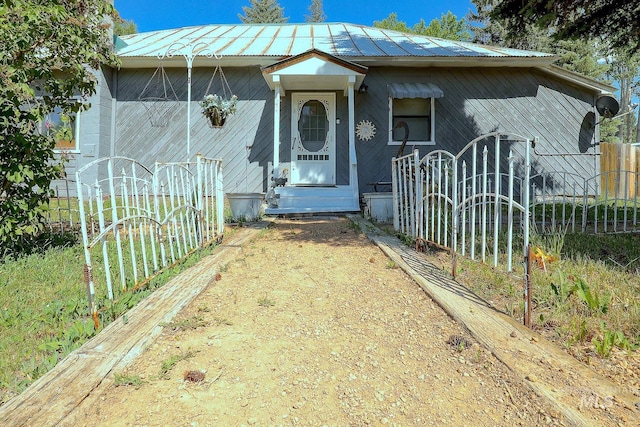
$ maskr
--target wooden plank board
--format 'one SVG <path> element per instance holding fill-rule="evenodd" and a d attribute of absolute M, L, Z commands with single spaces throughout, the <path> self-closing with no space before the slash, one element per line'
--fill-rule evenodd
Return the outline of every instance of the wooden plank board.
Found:
<path fill-rule="evenodd" d="M 581 400 L 588 392 L 603 397 L 613 396 L 613 402 L 628 409 L 628 425 L 640 425 L 640 419 L 634 408 L 634 397 L 621 391 L 618 386 L 606 378 L 596 373 L 561 350 L 558 346 L 495 309 L 465 287 L 451 278 L 447 273 L 418 257 L 415 251 L 394 238 L 379 232 L 359 216 L 349 216 L 353 220 L 359 222 L 370 240 L 382 249 L 393 261 L 416 281 L 430 297 L 453 318 L 464 325 L 476 339 L 514 372 L 539 395 L 544 397 L 574 425 L 581 426 L 594 425 L 585 412 L 580 411 Z"/>
<path fill-rule="evenodd" d="M 229 262 L 241 249 L 241 245 L 256 236 L 268 223 L 262 222 L 242 228 L 216 249 L 213 255 L 206 257 L 193 267 L 180 274 L 142 301 L 125 315 L 108 325 L 97 335 L 57 364 L 53 369 L 35 382 L 21 394 L 10 400 L 0 408 L 0 425 L 7 426 L 46 425 L 55 425 L 61 422 L 114 370 L 122 369 L 134 360 L 162 331 L 161 323 L 171 322 L 178 312 L 202 292 L 214 279 L 219 267 Z"/>

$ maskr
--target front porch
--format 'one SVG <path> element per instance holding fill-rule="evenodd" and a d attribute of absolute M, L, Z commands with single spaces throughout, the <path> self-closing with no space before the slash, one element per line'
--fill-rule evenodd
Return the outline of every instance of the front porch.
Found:
<path fill-rule="evenodd" d="M 357 162 L 355 144 L 355 95 L 362 83 L 368 68 L 313 49 L 304 53 L 278 62 L 262 69 L 263 76 L 274 94 L 273 136 L 273 168 L 270 175 L 272 185 L 267 194 L 266 215 L 306 213 L 359 212 L 360 208 Z M 337 129 L 342 121 L 343 126 L 347 124 L 347 132 L 340 133 Z M 339 117 L 337 110 L 339 103 L 345 108 Z"/>

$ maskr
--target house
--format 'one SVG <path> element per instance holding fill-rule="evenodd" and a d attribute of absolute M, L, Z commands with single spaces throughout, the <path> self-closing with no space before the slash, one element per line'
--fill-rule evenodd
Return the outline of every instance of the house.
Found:
<path fill-rule="evenodd" d="M 456 152 L 474 138 L 496 130 L 540 138 L 538 148 L 547 154 L 535 160 L 536 171 L 563 169 L 584 177 L 598 169 L 598 113 L 595 107 L 597 98 L 615 89 L 553 65 L 555 55 L 452 41 L 345 23 L 309 23 L 301 24 L 208 25 L 142 33 L 116 38 L 115 45 L 122 67 L 103 70 L 92 108 L 77 118 L 78 136 L 69 171 L 99 156 L 126 156 L 151 167 L 155 161 L 183 161 L 199 154 L 224 161 L 225 192 L 270 192 L 270 213 L 359 211 L 359 195 L 378 189 L 376 183 L 391 181 L 391 161 L 405 137 L 404 127 L 393 129 L 400 120 L 407 124 L 409 133 L 404 154 L 419 148 L 421 156 L 435 149 Z M 221 127 L 211 127 L 198 104 L 208 92 L 239 97 L 237 112 Z"/>

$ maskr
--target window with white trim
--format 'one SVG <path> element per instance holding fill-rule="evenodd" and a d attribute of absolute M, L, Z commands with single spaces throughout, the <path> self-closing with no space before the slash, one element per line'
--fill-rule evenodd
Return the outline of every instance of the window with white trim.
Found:
<path fill-rule="evenodd" d="M 400 123 L 404 122 L 409 130 L 407 145 L 436 145 L 435 123 L 436 98 L 442 97 L 443 93 L 437 86 L 425 83 L 398 83 L 389 85 L 389 145 L 401 145 L 405 138 L 405 126 L 396 127 Z"/>
<path fill-rule="evenodd" d="M 79 151 L 79 143 L 78 139 L 79 131 L 79 113 L 73 116 L 64 112 L 60 107 L 55 107 L 54 111 L 46 115 L 41 123 L 40 128 L 41 134 L 53 136 L 56 142 L 54 149 L 56 151 L 68 151 L 75 152 Z"/>

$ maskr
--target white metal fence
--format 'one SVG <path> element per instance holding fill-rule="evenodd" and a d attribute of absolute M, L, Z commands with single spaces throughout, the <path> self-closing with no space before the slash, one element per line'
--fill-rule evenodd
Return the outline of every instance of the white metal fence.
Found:
<path fill-rule="evenodd" d="M 523 251 L 528 246 L 529 226 L 527 219 L 529 195 L 529 188 L 522 183 L 529 182 L 530 160 L 530 140 L 522 136 L 495 132 L 476 138 L 456 154 L 437 149 L 420 159 L 417 151 L 409 155 L 392 159 L 392 180 L 394 203 L 394 225 L 397 230 L 414 238 L 419 242 L 423 241 L 475 258 L 479 256 L 484 263 L 492 255 L 494 265 L 498 266 L 500 252 L 506 252 L 507 269 L 511 272 L 513 259 L 514 238 L 518 237 Z M 516 149 L 524 156 L 518 159 L 512 152 Z M 501 159 L 507 159 L 507 166 L 501 170 Z M 524 175 L 516 176 L 516 169 Z"/>
<path fill-rule="evenodd" d="M 198 155 L 194 162 L 168 163 L 156 163 L 153 171 L 132 159 L 121 157 L 99 159 L 76 171 L 77 194 L 85 256 L 85 276 L 92 315 L 97 319 L 98 306 L 96 289 L 103 286 L 102 292 L 97 293 L 113 301 L 115 283 L 123 291 L 134 288 L 197 249 L 220 239 L 224 230 L 222 165 L 220 160 L 208 159 Z M 90 183 L 88 176 L 95 176 L 97 169 L 101 175 Z"/>
<path fill-rule="evenodd" d="M 613 170 L 599 173 L 591 177 L 586 178 L 560 171 L 547 172 L 543 175 L 532 176 L 531 191 L 532 196 L 531 213 L 532 219 L 540 232 L 557 231 L 603 233 L 636 232 L 640 231 L 640 203 L 638 199 L 638 184 L 640 177 L 640 172 L 628 170 Z"/>
<path fill-rule="evenodd" d="M 492 257 L 492 265 L 505 264 L 508 271 L 512 271 L 514 250 L 526 250 L 530 236 L 530 226 L 539 234 L 573 232 L 611 233 L 640 231 L 640 203 L 637 197 L 640 184 L 640 172 L 616 170 L 606 171 L 587 178 L 564 171 L 549 171 L 531 176 L 531 139 L 517 135 L 496 132 L 478 137 L 456 154 L 437 149 L 420 159 L 418 151 L 392 160 L 392 180 L 394 203 L 394 225 L 396 230 L 415 238 L 417 242 L 424 241 L 485 262 Z"/>
<path fill-rule="evenodd" d="M 76 189 L 76 184 L 74 180 L 68 179 L 62 179 L 52 182 L 51 186 L 52 194 L 49 200 L 49 208 L 45 216 L 49 231 L 61 234 L 77 231 L 80 224 L 80 214 L 77 205 L 75 193 Z"/>

